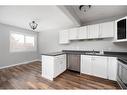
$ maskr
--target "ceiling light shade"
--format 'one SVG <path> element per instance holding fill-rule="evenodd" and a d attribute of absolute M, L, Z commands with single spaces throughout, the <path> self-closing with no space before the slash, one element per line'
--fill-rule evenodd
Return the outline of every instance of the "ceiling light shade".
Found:
<path fill-rule="evenodd" d="M 34 22 L 36 21 L 33 21 L 29 23 L 29 24 L 33 31 L 34 30 L 37 28 L 38 24 L 36 23 Z"/>
<path fill-rule="evenodd" d="M 79 8 L 79 10 L 83 12 L 87 12 L 91 7 L 91 5 L 80 5 Z"/>

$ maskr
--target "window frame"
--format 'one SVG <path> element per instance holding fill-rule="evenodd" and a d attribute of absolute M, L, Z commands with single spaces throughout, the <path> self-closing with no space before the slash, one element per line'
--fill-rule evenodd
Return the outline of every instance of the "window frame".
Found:
<path fill-rule="evenodd" d="M 37 51 L 37 35 L 35 34 L 30 33 L 32 34 L 29 33 L 24 33 L 23 31 L 23 33 L 15 31 L 10 31 L 9 38 L 10 41 L 8 42 L 10 43 L 9 46 L 9 50 L 11 53 L 20 52 L 32 52 Z M 14 34 L 12 33 L 16 34 L 20 34 L 24 36 L 24 45 L 25 43 L 25 37 L 28 36 L 34 37 L 34 47 L 30 49 L 31 48 L 25 48 L 25 47 L 22 49 L 16 49 L 14 50 L 11 46 L 11 34 Z"/>

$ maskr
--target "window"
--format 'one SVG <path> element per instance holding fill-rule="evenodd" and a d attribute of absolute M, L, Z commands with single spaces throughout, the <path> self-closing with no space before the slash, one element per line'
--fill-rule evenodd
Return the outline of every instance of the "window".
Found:
<path fill-rule="evenodd" d="M 15 32 L 11 32 L 10 35 L 10 50 L 11 52 L 15 52 L 20 51 L 18 52 L 23 51 L 35 51 L 36 49 L 36 36 L 34 35 L 27 34 L 23 34 Z"/>
<path fill-rule="evenodd" d="M 35 44 L 34 41 L 34 37 L 30 36 L 25 36 L 25 47 L 28 48 L 33 48 Z"/>

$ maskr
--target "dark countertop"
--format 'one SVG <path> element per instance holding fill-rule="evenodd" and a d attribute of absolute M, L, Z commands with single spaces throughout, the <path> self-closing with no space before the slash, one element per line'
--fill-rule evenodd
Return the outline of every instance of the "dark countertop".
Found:
<path fill-rule="evenodd" d="M 66 53 L 61 51 L 60 52 L 56 52 L 44 53 L 40 55 L 52 56 L 56 56 L 61 55 Z"/>
<path fill-rule="evenodd" d="M 109 51 L 111 52 L 107 51 L 104 51 L 104 54 L 99 54 L 99 51 L 94 51 L 95 54 L 92 54 L 93 51 L 86 51 L 72 50 L 65 50 L 58 52 L 46 53 L 40 54 L 43 55 L 52 56 L 56 56 L 64 54 L 72 54 L 81 55 L 85 55 L 98 56 L 106 56 L 113 57 L 117 57 L 119 61 L 125 62 L 127 65 L 127 52 L 115 52 L 111 51 L 113 52 Z M 91 53 L 91 54 L 90 55 L 90 53 Z"/>

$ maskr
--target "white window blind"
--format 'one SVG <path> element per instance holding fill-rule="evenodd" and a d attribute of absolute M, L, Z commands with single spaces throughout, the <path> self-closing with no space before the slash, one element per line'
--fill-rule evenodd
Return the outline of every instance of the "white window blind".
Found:
<path fill-rule="evenodd" d="M 13 52 L 28 51 L 35 51 L 37 46 L 36 37 L 35 35 L 26 34 L 24 33 L 25 34 L 16 32 L 11 32 L 10 35 L 10 51 Z"/>

